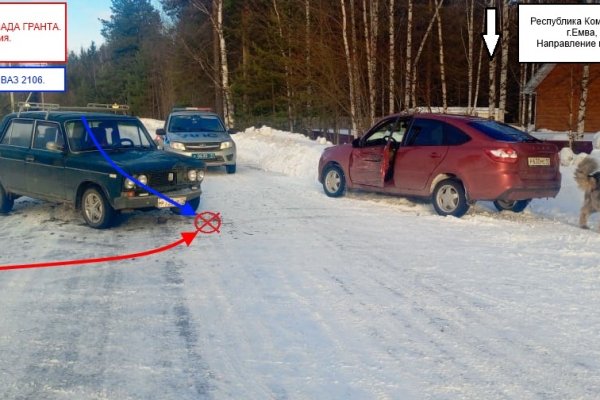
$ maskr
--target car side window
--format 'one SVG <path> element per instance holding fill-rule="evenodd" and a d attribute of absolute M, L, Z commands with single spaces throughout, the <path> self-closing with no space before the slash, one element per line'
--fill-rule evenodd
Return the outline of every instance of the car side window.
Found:
<path fill-rule="evenodd" d="M 47 150 L 55 150 L 63 148 L 65 143 L 64 138 L 57 124 L 55 124 L 44 122 L 38 122 L 36 126 L 34 135 L 33 144 L 32 148 L 36 149 Z"/>
<path fill-rule="evenodd" d="M 372 146 L 385 145 L 385 137 L 392 135 L 395 131 L 396 126 L 397 118 L 393 118 L 388 120 L 384 121 L 378 125 L 369 133 L 364 142 L 364 146 L 368 147 Z"/>
<path fill-rule="evenodd" d="M 1 144 L 6 144 L 14 146 L 23 147 L 29 147 L 31 143 L 32 134 L 33 128 L 33 121 L 27 121 L 13 120 L 10 124 L 4 137 Z"/>
<path fill-rule="evenodd" d="M 470 136 L 469 136 L 458 128 L 444 122 L 444 145 L 454 146 L 463 144 L 471 140 Z"/>
<path fill-rule="evenodd" d="M 409 146 L 439 146 L 443 145 L 444 139 L 444 124 L 440 121 L 424 119 L 415 119 L 411 127 L 408 139 L 406 144 Z"/>

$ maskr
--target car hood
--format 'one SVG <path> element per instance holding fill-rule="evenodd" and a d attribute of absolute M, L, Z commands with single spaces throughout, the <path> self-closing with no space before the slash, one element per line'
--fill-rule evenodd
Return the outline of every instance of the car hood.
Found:
<path fill-rule="evenodd" d="M 220 142 L 232 139 L 231 138 L 228 132 L 169 132 L 168 137 L 170 141 L 175 141 L 184 143 L 207 142 Z"/>
<path fill-rule="evenodd" d="M 106 153 L 112 162 L 129 174 L 133 174 L 150 171 L 158 171 L 171 170 L 179 168 L 204 168 L 204 163 L 200 160 L 195 159 L 181 155 L 157 150 L 153 151 L 145 150 L 126 150 L 114 151 L 108 150 Z M 115 168 L 104 157 L 99 151 L 95 151 L 70 155 L 67 162 L 67 167 L 96 171 L 104 173 L 113 173 L 117 172 Z"/>

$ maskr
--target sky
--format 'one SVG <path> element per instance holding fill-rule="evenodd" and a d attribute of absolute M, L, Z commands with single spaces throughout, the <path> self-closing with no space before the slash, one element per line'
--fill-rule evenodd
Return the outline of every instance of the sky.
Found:
<path fill-rule="evenodd" d="M 104 38 L 101 35 L 101 24 L 99 19 L 109 19 L 111 14 L 110 8 L 111 0 L 67 0 L 68 26 L 68 42 L 67 44 L 69 51 L 79 52 L 81 48 L 88 48 L 93 40 L 98 45 L 104 42 Z"/>

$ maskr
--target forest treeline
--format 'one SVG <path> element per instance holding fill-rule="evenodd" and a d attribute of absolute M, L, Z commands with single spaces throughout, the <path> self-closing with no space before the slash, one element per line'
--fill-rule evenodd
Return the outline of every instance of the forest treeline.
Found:
<path fill-rule="evenodd" d="M 487 108 L 499 119 L 523 123 L 529 118 L 528 101 L 520 90 L 539 66 L 518 63 L 517 1 L 471 0 L 160 0 L 161 9 L 155 8 L 149 0 L 112 0 L 111 18 L 101 21 L 105 43 L 69 52 L 67 93 L 44 93 L 44 101 L 77 106 L 92 102 L 129 104 L 134 115 L 163 119 L 174 105 L 210 106 L 223 115 L 229 126 L 239 128 L 260 123 L 296 131 L 309 128 L 351 128 L 358 133 L 380 116 L 417 107 L 443 109 L 460 106 L 468 113 L 479 107 Z M 482 40 L 486 7 L 496 7 L 498 32 L 503 36 L 494 56 L 491 60 Z M 2 96 L 0 106 L 5 113 L 10 107 L 7 96 Z M 21 100 L 27 94 L 15 94 Z"/>

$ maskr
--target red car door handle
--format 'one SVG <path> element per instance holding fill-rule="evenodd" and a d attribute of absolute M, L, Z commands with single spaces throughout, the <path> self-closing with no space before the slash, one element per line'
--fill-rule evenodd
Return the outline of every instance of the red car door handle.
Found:
<path fill-rule="evenodd" d="M 442 156 L 438 153 L 434 152 L 435 153 L 430 153 L 430 158 L 439 158 Z"/>

